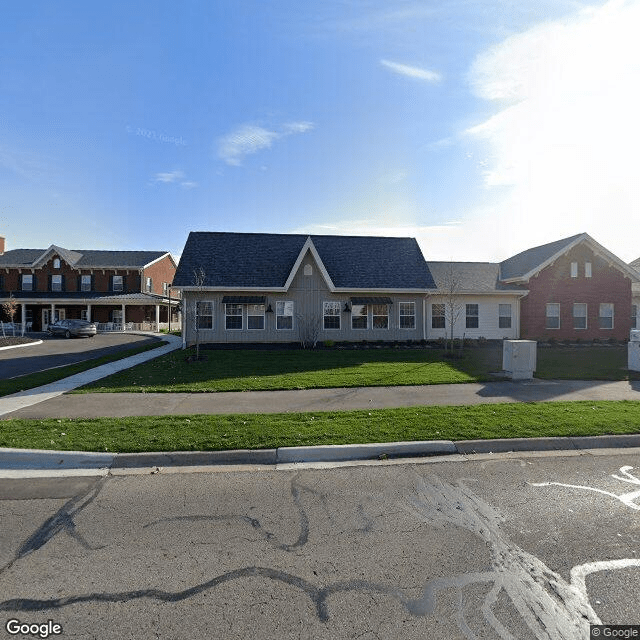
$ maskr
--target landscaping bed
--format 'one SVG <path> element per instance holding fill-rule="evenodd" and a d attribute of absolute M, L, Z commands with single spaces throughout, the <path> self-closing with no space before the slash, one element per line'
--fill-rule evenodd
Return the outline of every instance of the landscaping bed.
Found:
<path fill-rule="evenodd" d="M 3 347 L 13 346 L 38 342 L 38 340 L 26 337 L 20 336 L 16 336 L 0 337 L 0 348 Z"/>

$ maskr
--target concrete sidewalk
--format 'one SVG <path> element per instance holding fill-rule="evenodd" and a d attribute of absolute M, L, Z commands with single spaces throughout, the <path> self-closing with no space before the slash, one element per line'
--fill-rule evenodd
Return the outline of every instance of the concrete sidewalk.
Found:
<path fill-rule="evenodd" d="M 181 348 L 181 338 L 169 334 L 165 335 L 143 332 L 137 332 L 143 335 L 147 335 L 167 341 L 166 345 L 94 368 L 43 386 L 13 394 L 0 398 L 0 416 L 5 416 L 25 408 L 31 408 L 61 396 L 67 392 L 141 363 L 158 357 L 174 350 Z"/>
<path fill-rule="evenodd" d="M 468 405 L 493 403 L 614 400 L 640 400 L 640 382 L 576 381 L 533 380 L 524 382 L 497 382 L 419 386 L 350 388 L 279 391 L 196 393 L 102 393 L 62 395 L 63 390 L 50 399 L 41 389 L 25 393 L 25 399 L 31 394 L 32 402 L 10 408 L 11 396 L 0 400 L 0 414 L 7 418 L 40 419 L 50 417 L 119 417 L 152 415 L 313 412 L 432 405 Z M 161 348 L 150 353 L 160 355 Z"/>

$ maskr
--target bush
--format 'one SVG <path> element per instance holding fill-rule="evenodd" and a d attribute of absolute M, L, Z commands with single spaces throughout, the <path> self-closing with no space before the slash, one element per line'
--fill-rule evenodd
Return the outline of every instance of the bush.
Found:
<path fill-rule="evenodd" d="M 324 344 L 324 347 L 329 348 L 333 348 L 335 344 L 336 343 L 332 340 L 325 340 L 323 344 Z"/>

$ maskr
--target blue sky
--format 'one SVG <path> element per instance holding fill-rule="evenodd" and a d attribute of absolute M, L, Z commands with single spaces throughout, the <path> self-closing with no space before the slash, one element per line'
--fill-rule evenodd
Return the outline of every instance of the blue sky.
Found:
<path fill-rule="evenodd" d="M 626 261 L 640 257 L 640 246 L 628 229 L 637 225 L 640 190 L 637 174 L 640 49 L 634 29 L 640 22 L 640 2 L 546 0 L 308 0 L 233 0 L 131 3 L 114 0 L 108 3 L 4 2 L 0 24 L 0 234 L 7 237 L 7 248 L 61 246 L 70 248 L 163 249 L 178 255 L 190 230 L 401 235 L 417 236 L 427 259 L 499 260 L 528 247 L 585 231 Z"/>

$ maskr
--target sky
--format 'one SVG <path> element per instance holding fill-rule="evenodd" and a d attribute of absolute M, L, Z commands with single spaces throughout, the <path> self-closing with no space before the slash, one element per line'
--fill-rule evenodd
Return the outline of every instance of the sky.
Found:
<path fill-rule="evenodd" d="M 638 258 L 640 114 L 640 0 L 304 0 L 231 0 L 172 2 L 24 2 L 4 1 L 0 21 L 0 232 L 9 249 L 60 246 L 72 249 L 166 250 L 179 257 L 189 231 L 214 231 L 416 236 L 427 260 L 499 261 L 530 247 L 585 232 L 626 262 Z"/>

